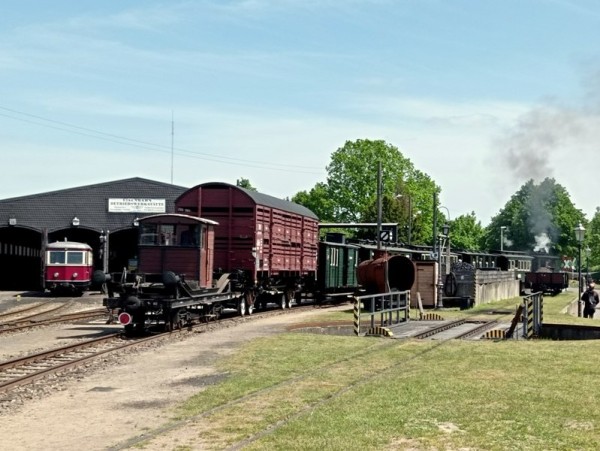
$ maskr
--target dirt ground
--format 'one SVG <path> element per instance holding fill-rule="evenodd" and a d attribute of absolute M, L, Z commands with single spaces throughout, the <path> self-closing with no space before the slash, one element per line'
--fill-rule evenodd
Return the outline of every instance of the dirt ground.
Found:
<path fill-rule="evenodd" d="M 206 333 L 199 333 L 183 340 L 173 341 L 155 349 L 130 353 L 123 356 L 123 362 L 115 364 L 113 360 L 67 382 L 60 382 L 47 395 L 35 397 L 0 414 L 0 450 L 90 450 L 121 449 L 131 439 L 157 429 L 171 418 L 172 409 L 184 400 L 226 376 L 218 373 L 215 364 L 220 358 L 233 352 L 244 343 L 255 338 L 282 332 L 292 324 L 305 321 L 322 311 L 316 310 L 256 320 L 229 328 Z M 170 432 L 146 449 L 172 449 L 177 446 L 169 438 L 179 434 Z M 56 330 L 49 330 L 36 337 L 42 340 L 58 335 Z M 14 334 L 10 340 L 32 340 Z M 335 307 L 345 310 L 348 306 Z"/>

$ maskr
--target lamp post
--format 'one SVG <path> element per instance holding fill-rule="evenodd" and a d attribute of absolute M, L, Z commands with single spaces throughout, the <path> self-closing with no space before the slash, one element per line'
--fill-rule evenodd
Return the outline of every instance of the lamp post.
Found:
<path fill-rule="evenodd" d="M 591 251 L 590 247 L 588 246 L 585 251 L 586 253 L 586 281 L 590 281 L 590 277 L 589 260 L 590 255 Z"/>
<path fill-rule="evenodd" d="M 578 243 L 578 317 L 582 317 L 582 303 L 581 299 L 582 295 L 581 270 L 581 250 L 583 239 L 584 239 L 585 229 L 580 223 L 574 230 L 576 239 Z"/>
<path fill-rule="evenodd" d="M 448 238 L 450 228 L 448 224 L 444 224 L 442 227 L 442 233 L 438 235 L 439 244 L 438 255 L 438 293 L 437 304 L 436 308 L 443 308 L 443 289 L 444 285 L 442 277 L 442 256 L 443 250 L 445 245 L 444 240 Z M 448 264 L 448 262 L 445 263 Z"/>
<path fill-rule="evenodd" d="M 504 242 L 504 231 L 509 227 L 505 226 L 501 226 L 500 229 L 500 251 L 503 252 Z"/>

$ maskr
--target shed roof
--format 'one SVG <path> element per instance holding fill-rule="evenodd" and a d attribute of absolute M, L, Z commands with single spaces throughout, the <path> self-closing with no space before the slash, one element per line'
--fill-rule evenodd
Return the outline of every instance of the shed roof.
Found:
<path fill-rule="evenodd" d="M 132 223 L 132 218 L 148 216 L 142 213 L 108 213 L 108 199 L 115 198 L 124 198 L 145 199 L 156 198 L 165 199 L 166 208 L 167 212 L 174 212 L 175 199 L 188 188 L 136 177 L 125 179 L 19 197 L 0 200 L 0 227 L 8 225 L 12 222 L 21 227 L 25 227 L 42 231 L 45 227 L 49 232 L 66 228 L 70 226 L 73 218 L 77 217 L 81 228 L 117 230 L 130 227 Z"/>

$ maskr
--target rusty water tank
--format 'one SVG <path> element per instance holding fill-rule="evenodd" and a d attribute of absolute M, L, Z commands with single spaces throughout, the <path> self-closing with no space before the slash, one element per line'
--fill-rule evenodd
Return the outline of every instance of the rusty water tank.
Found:
<path fill-rule="evenodd" d="M 410 290 L 415 280 L 416 274 L 416 269 L 414 264 L 410 258 L 400 255 L 385 255 L 378 258 L 361 262 L 357 269 L 357 276 L 359 284 L 363 286 L 369 293 L 384 293 L 390 291 L 403 291 Z"/>

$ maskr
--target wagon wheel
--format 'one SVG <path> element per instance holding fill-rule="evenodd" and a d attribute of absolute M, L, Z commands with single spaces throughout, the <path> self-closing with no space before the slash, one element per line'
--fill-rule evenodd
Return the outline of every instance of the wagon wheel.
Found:
<path fill-rule="evenodd" d="M 185 309 L 177 309 L 172 311 L 168 321 L 165 322 L 165 331 L 170 332 L 179 329 L 183 329 L 184 325 L 185 325 L 186 313 Z"/>
<path fill-rule="evenodd" d="M 294 290 L 292 289 L 287 289 L 284 295 L 285 297 L 286 308 L 292 308 L 292 302 L 294 298 Z"/>
<path fill-rule="evenodd" d="M 246 315 L 246 301 L 245 297 L 240 297 L 239 302 L 238 300 L 237 310 L 238 314 L 243 317 L 244 316 Z"/>
<path fill-rule="evenodd" d="M 254 311 L 254 303 L 255 299 L 252 293 L 246 293 L 245 297 L 246 299 L 247 313 L 248 315 L 252 315 Z"/>

